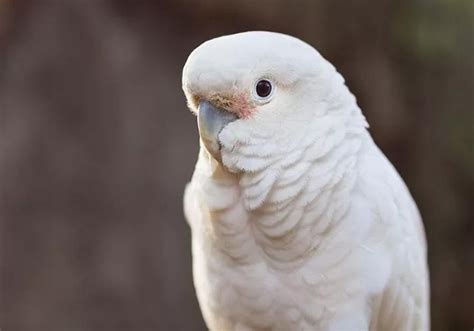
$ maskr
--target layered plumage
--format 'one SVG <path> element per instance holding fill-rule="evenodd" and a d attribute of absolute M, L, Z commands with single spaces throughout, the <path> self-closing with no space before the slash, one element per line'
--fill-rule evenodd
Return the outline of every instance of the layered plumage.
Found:
<path fill-rule="evenodd" d="M 185 213 L 192 230 L 194 279 L 199 302 L 208 327 L 213 331 L 246 330 L 429 330 L 429 290 L 424 231 L 417 208 L 401 178 L 370 137 L 365 119 L 339 73 L 312 47 L 293 37 L 267 32 L 248 32 L 209 40 L 191 53 L 183 72 L 183 87 L 191 110 L 197 114 L 203 100 L 237 117 L 217 132 L 218 156 L 201 140 L 201 148 L 194 175 L 185 192 Z M 264 78 L 273 84 L 272 95 L 264 100 L 255 95 L 255 82 Z"/>

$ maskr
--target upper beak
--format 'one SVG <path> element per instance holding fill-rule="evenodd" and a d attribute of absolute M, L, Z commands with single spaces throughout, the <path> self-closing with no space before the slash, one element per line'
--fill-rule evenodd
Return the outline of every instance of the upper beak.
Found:
<path fill-rule="evenodd" d="M 217 108 L 207 101 L 203 100 L 199 102 L 198 113 L 198 127 L 200 136 L 203 143 L 208 152 L 217 160 L 221 160 L 220 151 L 221 147 L 218 136 L 224 127 L 231 122 L 237 119 L 236 115 L 224 110 Z"/>

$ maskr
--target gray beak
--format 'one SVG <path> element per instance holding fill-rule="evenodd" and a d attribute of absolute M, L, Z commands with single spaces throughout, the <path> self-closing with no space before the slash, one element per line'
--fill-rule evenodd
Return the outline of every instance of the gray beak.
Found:
<path fill-rule="evenodd" d="M 218 137 L 219 134 L 226 125 L 237 119 L 237 116 L 227 111 L 215 107 L 206 100 L 202 100 L 199 104 L 198 111 L 198 126 L 201 139 L 208 152 L 217 160 L 221 160 L 220 152 L 221 146 Z"/>

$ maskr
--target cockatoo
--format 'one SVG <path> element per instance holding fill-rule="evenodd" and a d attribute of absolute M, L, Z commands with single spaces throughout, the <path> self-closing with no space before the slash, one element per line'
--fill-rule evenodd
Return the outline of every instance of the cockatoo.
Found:
<path fill-rule="evenodd" d="M 196 114 L 200 138 L 200 151 L 192 179 L 185 189 L 184 202 L 185 215 L 191 228 L 194 282 L 199 303 L 207 326 L 211 331 L 388 330 L 429 330 L 429 285 L 425 236 L 422 221 L 416 205 L 402 179 L 371 138 L 366 121 L 341 75 L 313 47 L 294 37 L 272 32 L 245 32 L 212 39 L 197 47 L 189 56 L 183 70 L 183 87 L 189 107 Z"/>

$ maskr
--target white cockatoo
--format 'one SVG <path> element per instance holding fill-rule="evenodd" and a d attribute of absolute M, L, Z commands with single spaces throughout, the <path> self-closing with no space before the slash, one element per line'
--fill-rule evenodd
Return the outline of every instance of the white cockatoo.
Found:
<path fill-rule="evenodd" d="M 213 331 L 383 330 L 429 330 L 429 284 L 424 229 L 417 207 L 403 181 L 368 133 L 366 121 L 341 75 L 314 48 L 294 37 L 272 32 L 246 32 L 213 39 L 202 44 L 191 53 L 183 69 L 183 87 L 190 108 L 197 116 L 201 147 L 194 174 L 185 191 L 184 204 L 185 214 L 192 231 L 193 269 L 196 292 L 207 327 Z"/>

